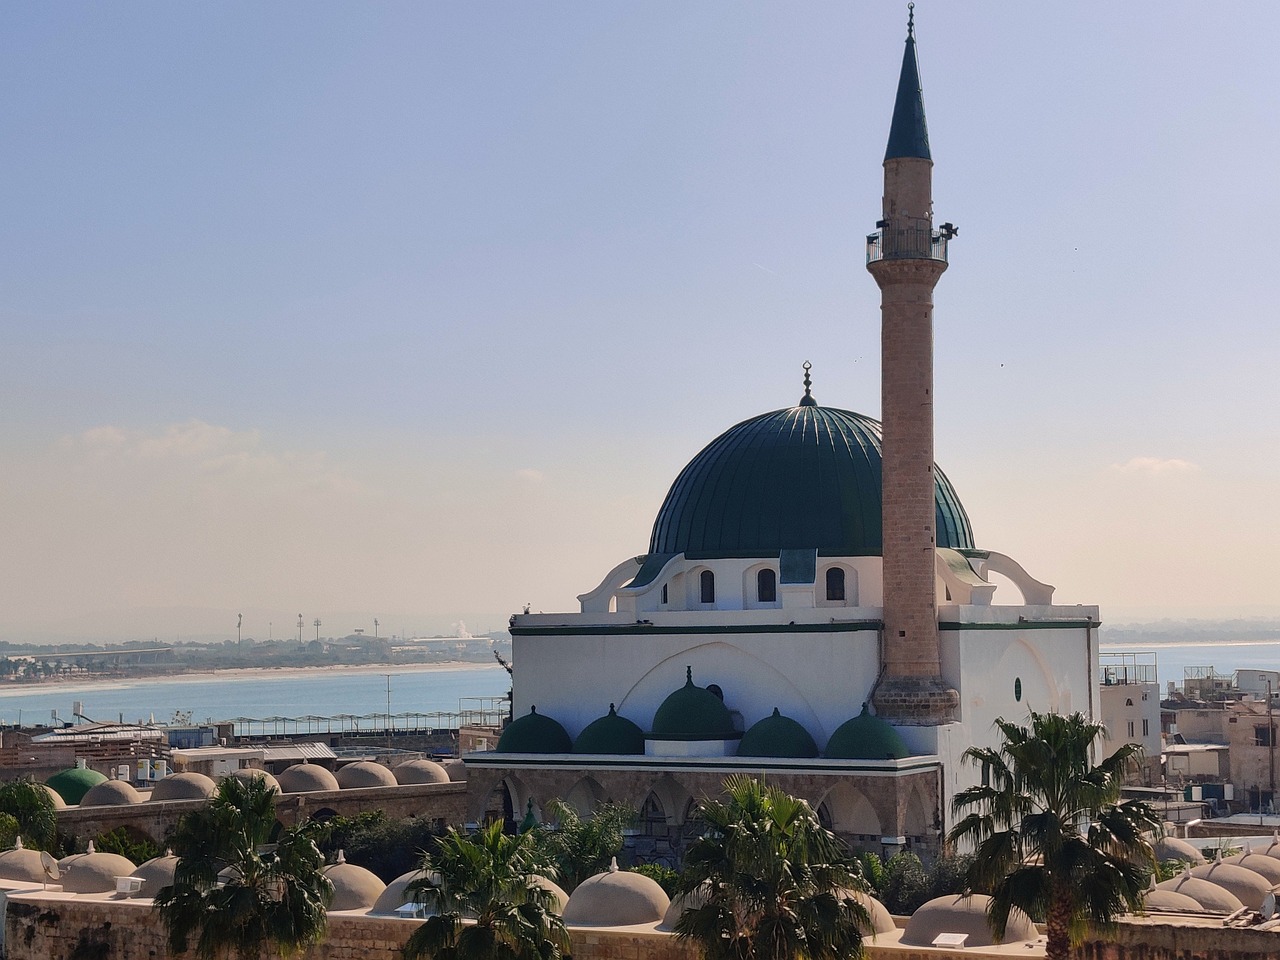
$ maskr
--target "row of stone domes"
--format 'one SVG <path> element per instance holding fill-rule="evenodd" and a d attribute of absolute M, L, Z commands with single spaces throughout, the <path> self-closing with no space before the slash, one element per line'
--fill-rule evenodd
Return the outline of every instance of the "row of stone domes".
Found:
<path fill-rule="evenodd" d="M 820 756 L 814 737 L 797 721 L 781 714 L 778 708 L 740 734 L 735 728 L 732 715 L 715 689 L 695 685 L 688 669 L 685 685 L 667 697 L 654 715 L 651 731 L 647 734 L 635 722 L 618 714 L 612 703 L 607 714 L 589 723 L 574 741 L 559 722 L 531 707 L 530 713 L 512 721 L 503 732 L 496 747 L 497 752 L 546 754 L 645 755 L 645 740 L 660 741 L 738 740 L 737 756 L 808 759 Z M 865 703 L 860 714 L 839 726 L 829 739 L 822 755 L 829 759 L 856 760 L 902 759 L 910 754 L 898 731 L 882 719 L 870 714 Z"/>
<path fill-rule="evenodd" d="M 234 771 L 229 775 L 246 778 L 260 777 L 284 793 L 291 793 L 450 782 L 450 774 L 442 765 L 426 759 L 404 761 L 392 769 L 371 761 L 359 761 L 345 765 L 335 774 L 316 764 L 304 763 L 291 766 L 276 776 L 261 770 L 245 769 Z M 53 797 L 56 808 L 70 805 L 91 806 L 115 806 L 141 803 L 145 800 L 158 801 L 207 799 L 216 790 L 216 781 L 200 773 L 175 773 L 156 781 L 147 799 L 126 780 L 110 780 L 98 771 L 77 767 L 55 774 L 45 785 Z"/>
<path fill-rule="evenodd" d="M 1247 843 L 1242 853 L 1224 858 L 1219 851 L 1213 862 L 1207 862 L 1201 853 L 1185 841 L 1166 837 L 1153 844 L 1157 859 L 1162 861 L 1175 860 L 1183 862 L 1184 868 L 1181 874 L 1151 887 L 1145 898 L 1146 909 L 1164 912 L 1204 912 L 1229 915 L 1243 907 L 1259 911 L 1267 894 L 1280 888 L 1280 837 L 1274 837 L 1264 852 L 1254 852 Z"/>

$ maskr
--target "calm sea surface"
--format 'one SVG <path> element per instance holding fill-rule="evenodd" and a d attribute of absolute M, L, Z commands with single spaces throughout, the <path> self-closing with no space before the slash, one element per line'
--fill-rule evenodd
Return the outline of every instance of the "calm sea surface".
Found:
<path fill-rule="evenodd" d="M 1236 669 L 1280 669 L 1280 642 L 1273 640 L 1231 640 L 1209 644 L 1177 641 L 1142 644 L 1100 644 L 1100 653 L 1155 653 L 1157 658 L 1157 671 L 1162 693 L 1166 690 L 1168 680 L 1181 685 L 1186 667 L 1214 667 L 1217 673 L 1229 675 Z"/>
<path fill-rule="evenodd" d="M 410 666 L 387 666 L 376 672 L 331 670 L 234 673 L 153 679 L 55 683 L 32 685 L 0 685 L 0 723 L 46 723 L 55 709 L 62 720 L 72 720 L 72 702 L 82 701 L 84 715 L 98 721 L 170 720 L 176 711 L 190 712 L 194 722 L 230 720 L 241 717 L 254 718 L 383 714 L 387 705 L 387 673 L 390 677 L 392 714 L 459 711 L 462 697 L 501 697 L 509 690 L 509 677 L 498 664 L 463 664 L 416 669 Z"/>

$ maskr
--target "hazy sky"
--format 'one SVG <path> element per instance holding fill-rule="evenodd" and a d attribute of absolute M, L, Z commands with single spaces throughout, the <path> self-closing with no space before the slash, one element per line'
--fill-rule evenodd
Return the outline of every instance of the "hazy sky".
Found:
<path fill-rule="evenodd" d="M 514 609 L 567 610 L 619 560 L 645 551 L 651 522 L 674 476 L 705 443 L 740 419 L 795 403 L 806 358 L 819 402 L 879 415 L 878 290 L 864 268 L 864 237 L 879 216 L 882 160 L 904 35 L 905 3 L 586 2 L 571 3 L 6 3 L 0 26 L 0 639 L 217 634 L 284 635 L 319 616 L 326 636 L 381 622 L 381 633 L 500 628 Z M 1270 3 L 921 3 L 915 8 L 939 218 L 961 226 L 936 297 L 937 455 L 968 509 L 980 546 L 1010 553 L 1069 602 L 1101 603 L 1104 618 L 1280 613 L 1274 561 L 1280 481 L 1277 307 L 1280 7 Z"/>

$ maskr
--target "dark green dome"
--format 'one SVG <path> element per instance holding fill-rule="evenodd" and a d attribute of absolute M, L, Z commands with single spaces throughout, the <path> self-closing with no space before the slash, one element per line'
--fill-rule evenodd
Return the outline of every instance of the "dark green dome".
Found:
<path fill-rule="evenodd" d="M 794 719 L 782 715 L 776 706 L 772 715 L 764 718 L 751 726 L 743 736 L 737 752 L 738 756 L 790 758 L 816 758 L 819 752 L 815 742 L 807 730 Z"/>
<path fill-rule="evenodd" d="M 536 713 L 536 706 L 531 706 L 530 713 L 514 720 L 504 729 L 496 748 L 499 753 L 546 753 L 550 754 L 569 753 L 572 747 L 571 739 L 561 724 L 550 717 Z"/>
<path fill-rule="evenodd" d="M 654 523 L 649 550 L 650 555 L 684 554 L 691 559 L 718 557 L 777 557 L 783 549 L 817 550 L 821 556 L 878 556 L 882 554 L 881 481 L 881 423 L 850 411 L 817 406 L 807 394 L 800 405 L 754 417 L 734 426 L 710 443 L 684 468 L 671 487 Z M 950 482 L 939 469 L 935 474 L 937 546 L 970 549 L 975 545 L 968 518 Z"/>
<path fill-rule="evenodd" d="M 687 668 L 686 684 L 668 696 L 655 713 L 651 732 L 647 735 L 649 739 L 684 740 L 720 740 L 735 739 L 741 736 L 734 727 L 730 712 L 721 699 L 709 690 L 695 685 L 692 680 L 691 668 Z"/>
<path fill-rule="evenodd" d="M 864 703 L 860 714 L 841 725 L 832 735 L 828 742 L 825 754 L 827 759 L 868 760 L 901 759 L 909 756 L 909 751 L 899 732 L 884 720 L 869 713 L 868 706 Z"/>
<path fill-rule="evenodd" d="M 99 772 L 88 768 L 73 767 L 55 774 L 46 781 L 47 785 L 59 794 L 68 805 L 79 805 L 84 795 L 93 787 L 107 780 L 106 776 Z"/>
<path fill-rule="evenodd" d="M 573 753 L 585 754 L 637 755 L 645 752 L 643 732 L 639 726 L 630 720 L 617 714 L 615 705 L 611 703 L 608 714 L 593 721 L 582 730 L 573 746 Z"/>

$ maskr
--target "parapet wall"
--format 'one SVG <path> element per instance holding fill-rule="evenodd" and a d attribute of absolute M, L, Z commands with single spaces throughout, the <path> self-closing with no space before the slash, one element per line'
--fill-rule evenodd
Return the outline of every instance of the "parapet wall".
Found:
<path fill-rule="evenodd" d="M 150 900 L 93 899 L 38 889 L 9 895 L 4 922 L 4 960 L 169 960 L 163 928 Z M 1137 917 L 1124 920 L 1107 938 L 1091 938 L 1074 953 L 1075 960 L 1269 960 L 1280 955 L 1280 930 L 1224 928 L 1221 920 L 1202 918 Z M 327 938 L 297 960 L 401 960 L 401 948 L 420 921 L 331 913 Z M 570 929 L 574 960 L 698 960 L 698 949 L 667 934 L 647 928 L 602 928 L 574 927 Z M 1044 943 L 955 950 L 901 946 L 892 936 L 864 943 L 866 960 L 1008 960 L 1013 957 L 1035 960 L 1044 956 Z"/>

